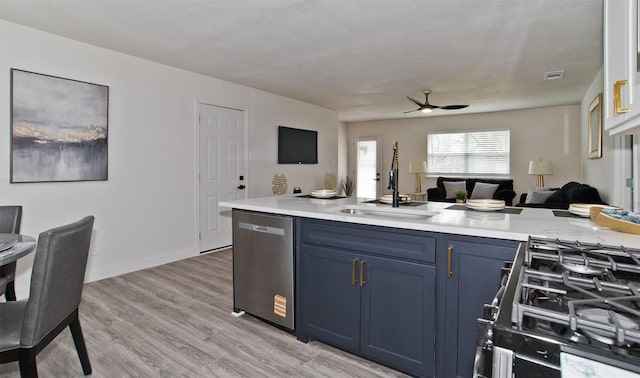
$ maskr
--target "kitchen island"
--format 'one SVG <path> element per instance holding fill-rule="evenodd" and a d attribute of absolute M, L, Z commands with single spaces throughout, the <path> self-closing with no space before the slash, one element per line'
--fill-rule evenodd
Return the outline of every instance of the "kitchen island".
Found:
<path fill-rule="evenodd" d="M 501 269 L 505 261 L 513 259 L 519 243 L 531 236 L 607 244 L 635 246 L 640 244 L 640 235 L 623 234 L 595 224 L 588 218 L 555 216 L 550 209 L 514 208 L 489 212 L 471 210 L 449 203 L 418 203 L 402 205 L 398 208 L 353 198 L 335 199 L 319 199 L 289 196 L 279 196 L 224 202 L 219 205 L 241 210 L 289 216 L 296 218 L 296 335 L 302 341 L 319 340 L 416 376 L 465 377 L 471 376 L 475 346 L 476 318 L 481 317 L 483 304 L 489 302 L 498 289 Z"/>
<path fill-rule="evenodd" d="M 557 217 L 551 209 L 529 208 L 506 208 L 522 210 L 519 214 L 493 212 L 450 210 L 452 203 L 434 202 L 427 202 L 419 206 L 401 205 L 399 209 L 432 211 L 438 213 L 430 217 L 402 217 L 350 214 L 341 213 L 339 209 L 350 206 L 365 206 L 373 208 L 390 209 L 391 205 L 370 203 L 365 199 L 348 198 L 334 199 L 318 199 L 299 196 L 270 196 L 234 201 L 220 202 L 220 206 L 259 212 L 350 223 L 364 224 L 406 229 L 511 240 L 526 241 L 529 235 L 546 238 L 557 238 L 563 240 L 577 240 L 602 244 L 635 246 L 640 245 L 640 235 L 621 233 L 599 225 L 587 218 L 575 217 Z"/>

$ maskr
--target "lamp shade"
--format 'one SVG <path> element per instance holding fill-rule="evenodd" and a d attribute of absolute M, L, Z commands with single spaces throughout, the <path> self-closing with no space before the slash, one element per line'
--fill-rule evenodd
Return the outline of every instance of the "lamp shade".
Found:
<path fill-rule="evenodd" d="M 427 171 L 427 162 L 425 161 L 411 161 L 409 164 L 409 173 L 426 173 Z"/>
<path fill-rule="evenodd" d="M 553 166 L 551 161 L 544 161 L 541 159 L 539 160 L 529 161 L 529 167 L 528 174 L 533 175 L 553 175 Z"/>

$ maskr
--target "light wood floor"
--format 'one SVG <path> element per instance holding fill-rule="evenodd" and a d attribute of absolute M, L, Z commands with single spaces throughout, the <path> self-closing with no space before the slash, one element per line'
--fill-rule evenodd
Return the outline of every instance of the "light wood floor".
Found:
<path fill-rule="evenodd" d="M 294 336 L 247 315 L 237 318 L 230 315 L 232 308 L 232 275 L 231 250 L 226 250 L 91 283 L 85 285 L 80 312 L 81 321 L 95 377 L 404 377 L 400 373 L 317 342 L 301 343 Z M 37 356 L 37 363 L 40 377 L 83 377 L 82 371 L 68 327 L 46 348 Z M 0 377 L 19 377 L 18 363 L 0 364 Z"/>

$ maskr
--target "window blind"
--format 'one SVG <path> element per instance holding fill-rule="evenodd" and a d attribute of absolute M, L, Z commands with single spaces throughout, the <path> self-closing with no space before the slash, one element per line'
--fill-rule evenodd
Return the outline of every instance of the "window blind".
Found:
<path fill-rule="evenodd" d="M 429 174 L 440 175 L 508 175 L 510 171 L 510 130 L 494 130 L 490 131 L 459 132 L 441 133 L 427 133 L 427 162 Z"/>

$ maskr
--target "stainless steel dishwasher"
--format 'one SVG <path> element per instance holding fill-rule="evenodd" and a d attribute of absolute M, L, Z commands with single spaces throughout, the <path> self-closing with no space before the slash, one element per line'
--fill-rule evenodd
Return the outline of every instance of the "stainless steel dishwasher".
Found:
<path fill-rule="evenodd" d="M 289 329 L 294 330 L 294 261 L 293 238 L 293 218 L 284 216 L 262 214 L 234 209 L 232 213 L 233 227 L 233 279 L 234 309 L 236 313 L 241 310 Z"/>

